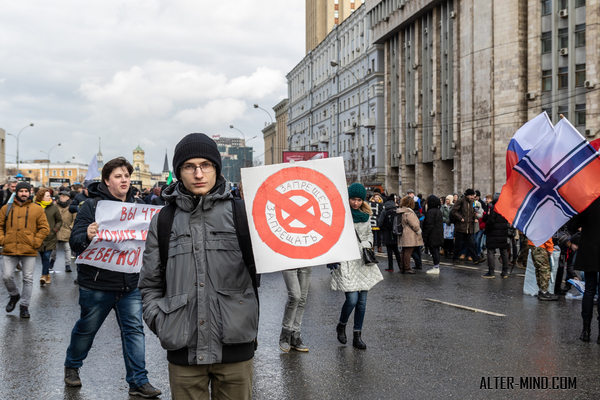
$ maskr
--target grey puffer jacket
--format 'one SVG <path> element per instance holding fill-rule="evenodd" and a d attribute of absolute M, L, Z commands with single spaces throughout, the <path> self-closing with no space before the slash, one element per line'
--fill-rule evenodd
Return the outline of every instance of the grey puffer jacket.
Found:
<path fill-rule="evenodd" d="M 377 264 L 365 264 L 364 260 L 361 258 L 354 260 L 341 262 L 339 267 L 332 271 L 331 289 L 344 292 L 365 291 L 370 290 L 375 284 L 384 279 Z M 365 222 L 354 223 L 354 228 L 359 236 L 361 241 L 357 240 L 359 248 L 362 255 L 363 248 L 371 248 L 373 245 L 373 237 L 369 221 Z"/>
<path fill-rule="evenodd" d="M 158 336 L 170 362 L 179 365 L 192 365 L 239 362 L 251 359 L 254 354 L 254 341 L 257 337 L 258 323 L 258 306 L 248 269 L 244 264 L 234 225 L 232 197 L 223 178 L 219 178 L 214 189 L 206 196 L 194 196 L 185 190 L 181 183 L 172 184 L 161 194 L 168 203 L 175 202 L 177 206 L 171 231 L 167 264 L 164 276 L 161 270 L 158 239 L 158 216 L 153 217 L 149 228 L 139 282 L 143 303 L 143 318 L 151 330 Z"/>

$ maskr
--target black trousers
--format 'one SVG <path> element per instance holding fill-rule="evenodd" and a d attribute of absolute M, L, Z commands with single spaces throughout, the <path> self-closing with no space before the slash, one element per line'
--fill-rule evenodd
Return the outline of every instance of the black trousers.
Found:
<path fill-rule="evenodd" d="M 585 290 L 583 295 L 582 304 L 582 317 L 584 320 L 589 319 L 589 320 L 593 319 L 594 297 L 597 291 L 598 287 L 598 272 L 589 272 L 585 271 Z M 598 314 L 598 319 L 600 322 L 600 311 Z"/>
<path fill-rule="evenodd" d="M 474 238 L 474 234 L 468 234 L 455 231 L 454 242 L 453 259 L 456 260 L 459 258 L 461 251 L 461 245 L 464 239 L 467 247 L 467 257 L 471 256 L 474 261 L 478 260 L 478 258 L 475 247 Z"/>
<path fill-rule="evenodd" d="M 399 249 L 397 245 L 386 245 L 388 261 L 388 268 L 389 270 L 393 270 L 393 255 L 395 255 L 398 267 L 401 271 L 401 257 Z"/>

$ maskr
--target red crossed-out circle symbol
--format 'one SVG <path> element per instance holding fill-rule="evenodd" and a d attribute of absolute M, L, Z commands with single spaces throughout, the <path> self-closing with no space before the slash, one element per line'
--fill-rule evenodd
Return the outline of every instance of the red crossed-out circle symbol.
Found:
<path fill-rule="evenodd" d="M 311 232 L 312 228 L 306 224 L 304 228 L 297 227 L 293 227 L 289 224 L 297 220 L 292 214 L 284 218 L 282 208 L 276 206 L 276 216 L 279 223 L 286 231 L 290 233 L 307 234 Z M 321 218 L 321 214 L 318 201 L 314 197 L 302 190 L 293 190 L 285 193 L 284 196 L 290 198 L 297 196 L 304 198 L 308 200 L 305 204 L 301 206 L 301 209 L 307 211 L 313 208 L 314 214 L 317 218 Z"/>
<path fill-rule="evenodd" d="M 342 233 L 345 223 L 345 206 L 341 196 L 332 181 L 321 173 L 312 169 L 301 167 L 290 167 L 277 172 L 267 178 L 259 188 L 253 203 L 252 213 L 256 229 L 260 237 L 267 246 L 275 252 L 294 259 L 313 259 L 326 253 L 337 243 Z M 271 229 L 267 218 L 266 211 L 268 202 L 274 204 L 277 221 L 281 227 L 285 229 L 287 233 L 307 234 L 313 231 L 319 234 L 322 238 L 310 246 L 296 246 L 274 233 Z M 290 181 L 299 180 L 309 182 L 320 190 L 328 198 L 331 209 L 331 224 L 329 225 L 323 221 L 318 202 L 311 194 L 303 190 L 296 190 L 281 194 L 276 188 Z M 308 200 L 301 207 L 290 198 L 295 196 L 300 196 Z M 289 226 L 294 220 L 306 226 L 302 228 Z M 284 218 L 283 213 L 284 211 L 288 216 Z M 308 212 L 312 208 L 314 213 Z"/>

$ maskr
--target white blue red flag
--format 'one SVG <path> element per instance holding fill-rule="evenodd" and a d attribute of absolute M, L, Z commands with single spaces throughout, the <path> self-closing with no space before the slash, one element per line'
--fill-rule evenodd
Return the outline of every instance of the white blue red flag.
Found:
<path fill-rule="evenodd" d="M 495 209 L 514 226 L 525 233 L 528 238 L 537 246 L 543 244 L 563 225 L 572 217 L 586 209 L 596 198 L 600 197 L 600 160 L 597 150 L 570 124 L 568 120 L 563 118 L 554 128 L 552 132 L 530 150 L 514 167 L 511 175 L 504 186 Z"/>
<path fill-rule="evenodd" d="M 546 136 L 553 133 L 553 126 L 546 112 L 544 111 L 536 117 L 522 126 L 515 134 L 510 141 L 508 147 L 506 157 L 506 171 L 507 179 L 510 177 L 513 167 L 538 143 Z"/>

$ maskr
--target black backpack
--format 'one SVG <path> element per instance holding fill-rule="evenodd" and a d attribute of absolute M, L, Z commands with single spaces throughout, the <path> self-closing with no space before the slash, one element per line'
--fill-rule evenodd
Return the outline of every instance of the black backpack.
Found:
<path fill-rule="evenodd" d="M 251 243 L 250 234 L 244 202 L 242 198 L 231 198 L 235 229 L 245 265 L 248 269 L 251 277 L 256 298 L 258 303 L 258 288 L 260 285 L 260 275 L 257 274 L 255 264 Z M 169 203 L 168 205 L 162 208 L 158 216 L 157 227 L 158 225 L 158 233 L 159 253 L 161 265 L 161 271 L 164 276 L 168 259 L 168 253 L 169 241 L 174 217 L 177 206 L 173 203 Z"/>
<path fill-rule="evenodd" d="M 403 229 L 402 220 L 403 213 L 401 214 L 396 214 L 394 215 L 393 224 L 393 228 L 392 232 L 399 238 L 401 237 L 403 233 Z"/>

